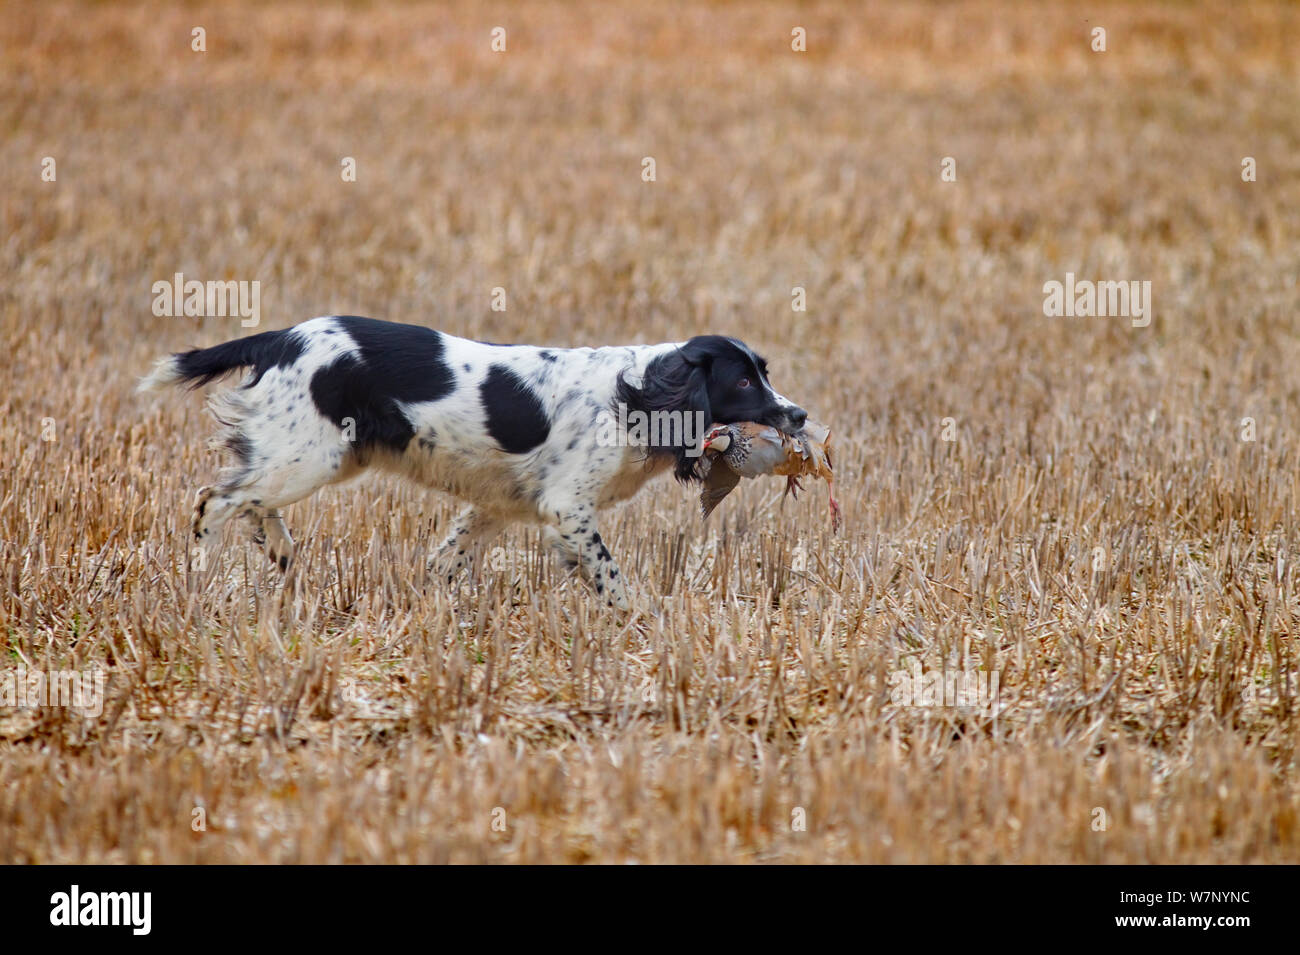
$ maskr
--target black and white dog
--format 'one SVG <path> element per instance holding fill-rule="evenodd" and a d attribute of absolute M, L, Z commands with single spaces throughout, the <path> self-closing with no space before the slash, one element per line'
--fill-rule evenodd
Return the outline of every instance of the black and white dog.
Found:
<path fill-rule="evenodd" d="M 288 570 L 294 545 L 277 510 L 375 465 L 469 501 L 430 564 L 449 579 L 471 565 L 475 543 L 516 519 L 544 523 L 553 546 L 580 569 L 608 604 L 629 608 L 624 582 L 596 527 L 596 508 L 631 497 L 653 475 L 670 470 L 683 482 L 695 479 L 701 438 L 709 424 L 753 420 L 793 433 L 805 423 L 806 412 L 770 388 L 765 361 L 736 339 L 711 335 L 660 345 L 566 349 L 498 345 L 457 338 L 427 328 L 351 316 L 317 318 L 298 325 L 160 359 L 140 390 L 187 382 L 196 388 L 237 369 L 250 369 L 241 387 L 210 398 L 213 415 L 227 428 L 216 442 L 232 453 L 236 463 L 199 494 L 192 532 L 201 543 L 214 536 L 231 516 L 248 517 L 271 559 Z M 609 422 L 660 418 L 680 416 L 682 427 L 612 429 Z"/>

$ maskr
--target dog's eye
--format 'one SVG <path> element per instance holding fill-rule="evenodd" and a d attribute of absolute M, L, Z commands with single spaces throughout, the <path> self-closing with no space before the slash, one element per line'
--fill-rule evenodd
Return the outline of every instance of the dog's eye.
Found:
<path fill-rule="evenodd" d="M 749 388 L 751 384 L 750 379 L 746 377 L 747 378 L 741 378 L 737 383 L 737 387 L 742 389 Z"/>

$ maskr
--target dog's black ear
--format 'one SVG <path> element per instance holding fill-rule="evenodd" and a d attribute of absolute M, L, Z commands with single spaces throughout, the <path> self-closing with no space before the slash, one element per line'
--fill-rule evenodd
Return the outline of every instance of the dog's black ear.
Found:
<path fill-rule="evenodd" d="M 672 412 L 679 422 L 676 434 L 681 439 L 679 444 L 651 446 L 650 455 L 671 455 L 674 460 L 674 476 L 683 483 L 702 479 L 696 469 L 701 458 L 687 454 L 695 448 L 686 442 L 686 436 L 692 434 L 697 423 L 706 428 L 712 423 L 708 384 L 708 376 L 713 358 L 707 351 L 689 342 L 680 348 L 652 360 L 647 367 L 641 386 L 637 388 L 628 384 L 620 373 L 616 389 L 616 399 L 625 405 L 629 413 L 634 412 L 649 416 L 657 412 Z"/>
<path fill-rule="evenodd" d="M 689 365 L 708 371 L 712 365 L 714 354 L 714 349 L 711 345 L 711 340 L 716 336 L 696 336 L 681 346 L 676 353 Z"/>

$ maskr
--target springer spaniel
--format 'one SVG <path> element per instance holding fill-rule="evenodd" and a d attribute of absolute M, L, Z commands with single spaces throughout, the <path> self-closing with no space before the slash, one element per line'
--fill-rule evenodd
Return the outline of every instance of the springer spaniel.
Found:
<path fill-rule="evenodd" d="M 289 569 L 294 545 L 277 510 L 374 465 L 469 501 L 429 564 L 449 580 L 472 565 L 474 545 L 512 520 L 544 523 L 551 545 L 580 570 L 610 606 L 629 609 L 624 580 L 596 528 L 596 508 L 631 497 L 652 476 L 670 469 L 681 483 L 700 479 L 696 469 L 706 428 L 716 422 L 756 421 L 792 433 L 805 424 L 806 412 L 770 388 L 765 361 L 737 339 L 707 334 L 683 343 L 568 349 L 493 344 L 458 338 L 424 327 L 350 316 L 316 318 L 294 326 L 162 358 L 140 385 L 142 391 L 185 382 L 196 388 L 237 369 L 250 369 L 241 387 L 209 398 L 212 413 L 227 429 L 215 441 L 236 459 L 215 485 L 199 491 L 193 529 L 197 541 L 206 542 L 234 515 L 251 519 L 257 539 L 283 571 Z"/>

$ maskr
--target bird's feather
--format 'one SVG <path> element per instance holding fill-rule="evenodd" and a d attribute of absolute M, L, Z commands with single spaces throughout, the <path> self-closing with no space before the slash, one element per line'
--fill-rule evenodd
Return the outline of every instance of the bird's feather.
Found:
<path fill-rule="evenodd" d="M 740 476 L 724 463 L 718 461 L 709 471 L 700 494 L 702 516 L 705 520 L 722 500 L 739 484 Z"/>

